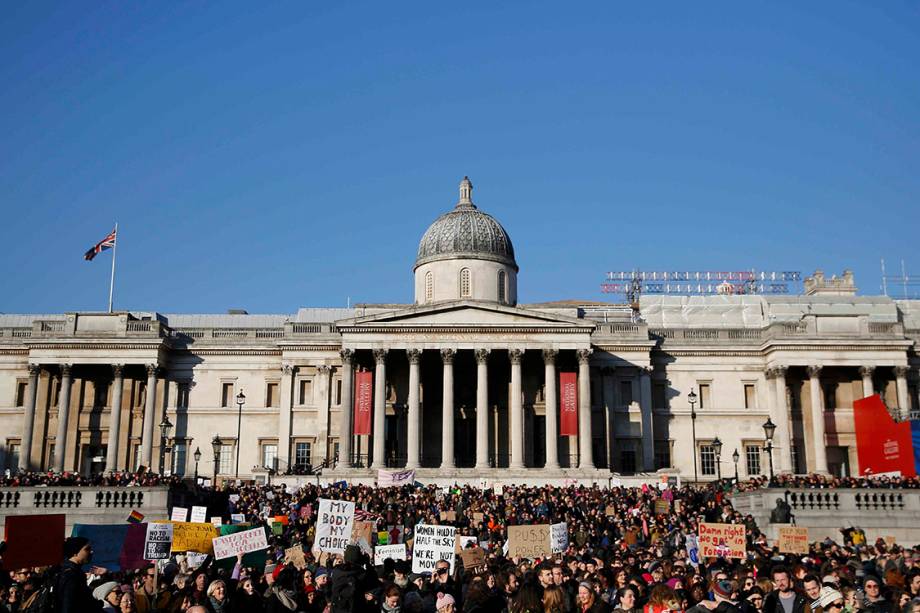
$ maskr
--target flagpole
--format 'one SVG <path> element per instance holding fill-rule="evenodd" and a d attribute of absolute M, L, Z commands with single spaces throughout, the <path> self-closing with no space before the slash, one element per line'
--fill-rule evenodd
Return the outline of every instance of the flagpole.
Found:
<path fill-rule="evenodd" d="M 108 306 L 108 312 L 113 313 L 113 293 L 115 273 L 115 266 L 117 246 L 117 231 L 118 225 L 116 221 L 114 230 L 115 238 L 113 244 L 113 248 L 110 283 L 110 288 Z"/>

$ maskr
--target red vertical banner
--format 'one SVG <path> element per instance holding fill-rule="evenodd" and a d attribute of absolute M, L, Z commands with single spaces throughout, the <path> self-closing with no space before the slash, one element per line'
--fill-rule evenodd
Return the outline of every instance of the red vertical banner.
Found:
<path fill-rule="evenodd" d="M 559 436 L 578 436 L 578 402 L 577 373 L 573 372 L 560 372 L 559 377 L 560 421 Z"/>
<path fill-rule="evenodd" d="M 354 435 L 367 435 L 371 434 L 371 416 L 373 397 L 373 375 L 371 371 L 360 371 L 355 374 L 354 415 Z"/>
<path fill-rule="evenodd" d="M 878 393 L 874 395 L 853 401 L 853 408 L 859 470 L 860 475 L 894 472 L 898 471 L 905 477 L 916 476 L 910 421 L 895 423 Z"/>

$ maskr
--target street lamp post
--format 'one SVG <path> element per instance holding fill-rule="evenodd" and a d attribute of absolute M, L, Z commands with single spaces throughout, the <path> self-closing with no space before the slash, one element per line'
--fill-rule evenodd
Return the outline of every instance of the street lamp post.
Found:
<path fill-rule="evenodd" d="M 721 458 L 722 442 L 717 436 L 712 442 L 712 446 L 714 450 L 716 458 L 717 480 L 721 481 Z"/>
<path fill-rule="evenodd" d="M 738 465 L 740 455 L 738 449 L 736 448 L 732 454 L 732 458 L 734 463 L 735 477 L 735 481 L 736 487 L 739 482 Z"/>
<path fill-rule="evenodd" d="M 219 436 L 215 435 L 215 436 L 212 440 L 212 446 L 214 457 L 214 479 L 211 487 L 216 487 L 217 478 L 220 460 L 221 449 L 223 444 Z"/>
<path fill-rule="evenodd" d="M 202 455 L 200 450 L 197 446 L 193 455 L 195 462 L 195 484 L 198 485 L 198 466 Z"/>
<path fill-rule="evenodd" d="M 164 415 L 163 419 L 159 425 L 161 432 L 161 445 L 163 453 L 161 464 L 161 470 L 160 472 L 165 474 L 165 466 L 166 460 L 169 456 L 171 449 L 169 445 L 169 440 L 173 425 L 168 418 L 168 415 Z"/>
<path fill-rule="evenodd" d="M 694 483 L 698 483 L 697 464 L 697 445 L 695 425 L 696 418 L 695 405 L 697 400 L 697 396 L 694 390 L 692 390 L 688 395 L 688 401 L 691 406 L 691 418 L 692 426 L 693 448 Z"/>
<path fill-rule="evenodd" d="M 236 465 L 235 478 L 239 480 L 239 465 L 241 441 L 240 439 L 241 435 L 241 423 L 242 409 L 245 403 L 246 396 L 245 398 L 242 388 L 236 398 L 239 409 L 238 418 L 238 430 L 236 446 Z"/>
<path fill-rule="evenodd" d="M 772 453 L 773 445 L 772 443 L 776 428 L 776 426 L 768 416 L 768 420 L 762 426 L 764 431 L 766 442 L 766 448 L 769 460 L 770 480 L 772 482 L 774 478 L 774 473 Z"/>

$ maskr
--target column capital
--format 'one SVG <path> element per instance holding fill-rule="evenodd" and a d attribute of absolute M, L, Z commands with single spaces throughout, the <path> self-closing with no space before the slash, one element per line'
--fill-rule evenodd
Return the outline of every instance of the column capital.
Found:
<path fill-rule="evenodd" d="M 444 364 L 452 364 L 456 354 L 456 350 L 452 348 L 442 348 L 440 351 L 441 359 Z"/>
<path fill-rule="evenodd" d="M 114 378 L 118 379 L 123 377 L 124 368 L 124 364 L 112 364 L 112 369 Z"/>
<path fill-rule="evenodd" d="M 324 364 L 322 365 L 317 366 L 317 372 L 322 376 L 327 376 L 331 370 L 331 368 L 327 365 Z"/>
<path fill-rule="evenodd" d="M 820 365 L 810 365 L 806 367 L 809 378 L 819 378 L 823 367 Z"/>
<path fill-rule="evenodd" d="M 422 351 L 416 348 L 411 348 L 406 350 L 408 360 L 410 364 L 417 364 L 420 362 Z"/>
<path fill-rule="evenodd" d="M 376 364 L 381 364 L 385 362 L 388 353 L 388 349 L 384 348 L 376 348 L 378 349 L 373 349 L 372 353 Z"/>
<path fill-rule="evenodd" d="M 899 366 L 894 367 L 895 376 L 898 378 L 906 378 L 910 371 L 908 366 Z"/>
<path fill-rule="evenodd" d="M 60 368 L 62 377 L 70 377 L 71 375 L 72 364 L 66 363 L 62 363 L 64 364 L 60 364 Z"/>
<path fill-rule="evenodd" d="M 876 368 L 875 366 L 868 365 L 859 367 L 859 373 L 861 377 L 872 377 Z"/>
<path fill-rule="evenodd" d="M 558 350 L 551 348 L 543 348 L 542 352 L 544 363 L 546 366 L 554 365 L 558 356 Z"/>
<path fill-rule="evenodd" d="M 351 364 L 354 357 L 354 353 L 352 349 L 343 348 L 339 353 L 343 364 Z"/>
<path fill-rule="evenodd" d="M 509 349 L 508 353 L 511 364 L 520 364 L 523 356 L 523 351 L 520 349 Z"/>
<path fill-rule="evenodd" d="M 475 350 L 475 357 L 477 364 L 487 364 L 490 351 L 489 349 L 481 348 Z"/>
<path fill-rule="evenodd" d="M 155 364 L 146 364 L 145 366 L 148 378 L 152 377 L 156 377 L 157 375 L 158 366 Z"/>
<path fill-rule="evenodd" d="M 30 376 L 36 376 L 40 375 L 43 367 L 39 364 L 28 364 L 28 371 Z"/>
<path fill-rule="evenodd" d="M 588 363 L 593 352 L 591 348 L 585 349 L 577 349 L 577 357 L 579 364 L 586 364 Z"/>
<path fill-rule="evenodd" d="M 654 371 L 654 366 L 648 365 L 650 366 L 639 366 L 638 368 L 640 377 L 647 377 L 651 376 Z"/>
<path fill-rule="evenodd" d="M 285 376 L 291 376 L 294 372 L 295 368 L 292 364 L 286 363 L 281 365 L 282 374 Z"/>

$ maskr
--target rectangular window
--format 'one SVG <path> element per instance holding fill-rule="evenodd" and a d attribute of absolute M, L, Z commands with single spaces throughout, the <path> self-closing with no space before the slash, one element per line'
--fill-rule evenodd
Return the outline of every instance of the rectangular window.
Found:
<path fill-rule="evenodd" d="M 172 470 L 174 475 L 183 476 L 185 475 L 185 469 L 187 458 L 187 444 L 184 442 L 177 442 L 174 447 L 173 462 Z"/>
<path fill-rule="evenodd" d="M 745 451 L 747 474 L 751 476 L 761 475 L 761 449 L 759 445 L 748 445 L 745 447 Z"/>
<path fill-rule="evenodd" d="M 334 441 L 332 445 L 332 455 L 334 462 L 338 462 L 339 460 L 340 449 L 340 445 L 338 441 Z"/>
<path fill-rule="evenodd" d="M 823 386 L 824 400 L 824 406 L 825 410 L 832 410 L 836 409 L 836 401 L 837 383 L 828 383 Z"/>
<path fill-rule="evenodd" d="M 140 380 L 136 382 L 135 392 L 136 390 L 135 401 L 135 407 L 142 407 L 145 405 L 146 385 L 146 381 Z"/>
<path fill-rule="evenodd" d="M 275 382 L 269 382 L 266 386 L 266 396 L 265 407 L 280 407 L 279 383 Z"/>
<path fill-rule="evenodd" d="M 17 381 L 16 385 L 15 404 L 16 407 L 21 407 L 25 406 L 26 400 L 26 396 L 28 381 Z"/>
<path fill-rule="evenodd" d="M 634 449 L 621 449 L 620 454 L 620 471 L 625 474 L 632 474 L 636 472 L 636 453 Z"/>
<path fill-rule="evenodd" d="M 747 409 L 752 409 L 757 408 L 756 403 L 755 388 L 755 384 L 744 384 L 744 407 Z"/>
<path fill-rule="evenodd" d="M 628 407 L 633 403 L 633 396 L 632 383 L 631 379 L 626 381 L 621 381 L 620 388 L 620 396 L 621 406 Z"/>
<path fill-rule="evenodd" d="M 341 379 L 336 380 L 335 397 L 335 403 L 333 404 L 339 405 L 341 404 L 342 392 L 342 383 Z"/>
<path fill-rule="evenodd" d="M 699 397 L 700 409 L 711 408 L 711 403 L 710 384 L 701 383 L 699 386 Z"/>
<path fill-rule="evenodd" d="M 228 441 L 224 440 L 220 452 L 218 470 L 218 474 L 232 474 L 234 466 L 235 454 L 235 441 Z"/>
<path fill-rule="evenodd" d="M 108 395 L 109 387 L 107 382 L 97 381 L 94 384 L 94 391 L 93 408 L 101 408 L 107 406 L 108 402 Z"/>
<path fill-rule="evenodd" d="M 699 450 L 700 454 L 700 470 L 703 475 L 716 475 L 716 457 L 714 447 L 710 445 L 701 445 Z"/>
<path fill-rule="evenodd" d="M 309 379 L 300 380 L 299 400 L 298 404 L 303 405 L 313 405 L 313 381 Z"/>
<path fill-rule="evenodd" d="M 18 469 L 20 454 L 20 441 L 7 441 L 6 467 L 12 471 L 16 471 Z"/>
<path fill-rule="evenodd" d="M 275 468 L 275 461 L 277 457 L 278 446 L 277 443 L 267 443 L 262 445 L 262 466 L 265 468 Z"/>
<path fill-rule="evenodd" d="M 311 460 L 312 444 L 309 442 L 297 442 L 295 448 L 295 465 L 301 468 L 312 463 Z"/>
<path fill-rule="evenodd" d="M 666 440 L 664 441 L 655 441 L 655 469 L 671 468 L 671 442 Z"/>
<path fill-rule="evenodd" d="M 667 383 L 654 383 L 653 385 L 652 392 L 653 408 L 666 409 L 668 405 L 667 402 Z"/>
<path fill-rule="evenodd" d="M 233 383 L 221 383 L 221 407 L 226 408 L 231 407 L 233 400 Z"/>

